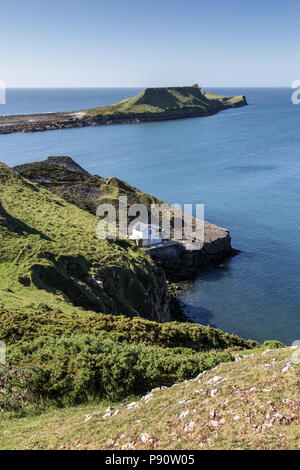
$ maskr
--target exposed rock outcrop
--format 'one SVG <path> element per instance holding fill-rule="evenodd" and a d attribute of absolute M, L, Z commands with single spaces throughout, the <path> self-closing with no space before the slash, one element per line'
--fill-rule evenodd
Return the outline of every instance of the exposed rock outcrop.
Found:
<path fill-rule="evenodd" d="M 231 238 L 228 231 L 215 225 L 205 222 L 204 231 L 204 242 L 203 247 L 199 248 L 184 240 L 175 242 L 171 244 L 147 250 L 148 253 L 156 263 L 157 265 L 162 267 L 165 271 L 168 279 L 174 281 L 179 281 L 192 279 L 202 270 L 210 266 L 218 266 L 227 259 L 236 255 L 238 251 L 233 249 L 231 245 Z"/>

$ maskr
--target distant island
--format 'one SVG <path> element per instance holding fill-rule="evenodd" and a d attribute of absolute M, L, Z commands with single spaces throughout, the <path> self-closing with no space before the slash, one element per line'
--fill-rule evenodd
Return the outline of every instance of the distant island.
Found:
<path fill-rule="evenodd" d="M 221 96 L 205 91 L 197 85 L 174 87 L 147 88 L 135 96 L 121 101 L 115 104 L 78 111 L 51 113 L 22 115 L 6 116 L 0 117 L 0 134 L 7 134 L 19 132 L 33 132 L 102 125 L 159 121 L 205 116 L 209 116 L 226 109 L 247 106 L 246 97 L 242 95 L 231 97 Z"/>

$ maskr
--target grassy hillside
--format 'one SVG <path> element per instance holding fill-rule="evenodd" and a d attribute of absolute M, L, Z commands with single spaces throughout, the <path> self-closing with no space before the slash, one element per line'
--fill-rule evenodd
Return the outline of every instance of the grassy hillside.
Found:
<path fill-rule="evenodd" d="M 68 312 L 75 306 L 98 312 L 142 316 L 156 320 L 169 319 L 167 286 L 163 274 L 146 255 L 129 242 L 122 240 L 114 242 L 98 239 L 96 235 L 97 218 L 58 197 L 35 183 L 29 182 L 4 165 L 0 163 L 0 200 L 6 212 L 6 223 L 0 224 L 0 241 L 1 245 L 0 260 L 0 302 L 11 308 L 26 307 L 34 311 L 41 304 Z"/>
<path fill-rule="evenodd" d="M 197 85 L 181 87 L 149 88 L 144 90 L 136 96 L 123 100 L 118 103 L 108 106 L 94 108 L 84 111 L 89 116 L 94 117 L 100 115 L 128 114 L 161 113 L 176 111 L 193 112 L 197 111 L 201 114 L 213 113 L 222 108 L 246 104 L 245 96 L 238 96 L 229 98 L 215 95 L 211 93 L 206 93 Z"/>
<path fill-rule="evenodd" d="M 0 423 L 0 449 L 56 449 L 65 450 L 104 449 L 113 450 L 124 449 L 133 450 L 170 449 L 174 450 L 217 449 L 300 449 L 299 418 L 300 414 L 299 395 L 299 366 L 291 362 L 292 349 L 282 349 L 262 354 L 262 350 L 249 354 L 240 361 L 221 364 L 215 369 L 189 381 L 174 385 L 170 388 L 154 391 L 141 399 L 137 397 L 120 402 L 103 401 L 82 406 L 51 410 L 41 416 L 33 416 L 20 419 L 3 419 Z"/>

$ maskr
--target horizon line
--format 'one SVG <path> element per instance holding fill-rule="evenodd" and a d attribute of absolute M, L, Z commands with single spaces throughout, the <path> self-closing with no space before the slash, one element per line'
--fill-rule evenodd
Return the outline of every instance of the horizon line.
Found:
<path fill-rule="evenodd" d="M 118 86 L 71 86 L 60 86 L 7 86 L 6 88 L 7 90 L 12 89 L 88 89 L 92 88 L 95 89 L 104 88 L 109 89 L 130 88 L 134 89 L 139 88 L 143 89 L 150 88 L 164 88 L 192 86 L 193 85 L 167 85 L 145 86 L 124 86 L 126 85 Z M 291 86 L 283 85 L 272 85 L 268 86 L 264 85 L 228 85 L 224 86 L 216 85 L 206 85 L 202 86 L 198 85 L 202 88 L 288 88 L 292 88 Z"/>

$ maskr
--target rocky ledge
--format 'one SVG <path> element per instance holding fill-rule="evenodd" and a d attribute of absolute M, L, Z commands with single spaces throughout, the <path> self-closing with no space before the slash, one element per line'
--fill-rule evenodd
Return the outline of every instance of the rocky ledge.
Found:
<path fill-rule="evenodd" d="M 211 266 L 218 267 L 228 259 L 240 253 L 232 247 L 230 234 L 228 230 L 222 228 L 210 223 L 205 222 L 204 235 L 204 245 L 200 248 L 185 240 L 175 241 L 172 243 L 149 249 L 147 251 L 156 264 L 164 269 L 168 280 L 175 282 L 194 279 L 201 271 Z"/>

